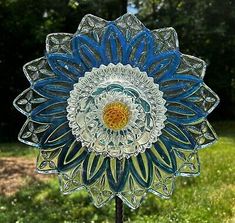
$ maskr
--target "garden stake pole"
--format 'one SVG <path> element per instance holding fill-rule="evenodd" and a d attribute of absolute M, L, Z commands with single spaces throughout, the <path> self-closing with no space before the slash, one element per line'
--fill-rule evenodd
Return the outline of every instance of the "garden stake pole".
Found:
<path fill-rule="evenodd" d="M 116 216 L 116 223 L 123 223 L 124 213 L 123 206 L 123 202 L 120 198 L 116 196 L 115 198 L 115 202 Z"/>
<path fill-rule="evenodd" d="M 116 223 L 123 223 L 124 215 L 123 201 L 117 196 L 115 198 L 116 219 Z M 122 0 L 121 3 L 121 13 L 119 14 L 123 15 L 128 12 L 127 11 L 128 0 Z"/>

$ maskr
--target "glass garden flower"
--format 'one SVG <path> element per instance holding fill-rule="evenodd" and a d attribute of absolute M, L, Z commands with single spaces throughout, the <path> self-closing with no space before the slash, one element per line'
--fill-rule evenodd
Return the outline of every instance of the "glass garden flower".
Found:
<path fill-rule="evenodd" d="M 27 63 L 23 69 L 26 76 L 30 83 L 30 87 L 24 91 L 15 99 L 14 104 L 19 111 L 28 117 L 20 132 L 19 139 L 23 143 L 40 148 L 37 160 L 37 171 L 41 173 L 58 173 L 61 190 L 64 194 L 85 188 L 89 193 L 97 207 L 101 207 L 115 196 L 120 197 L 130 208 L 137 208 L 148 192 L 152 193 L 164 198 L 170 197 L 174 187 L 175 176 L 195 176 L 199 174 L 200 168 L 198 156 L 198 150 L 216 142 L 216 135 L 206 118 L 219 102 L 218 96 L 203 82 L 206 66 L 203 60 L 179 52 L 177 34 L 173 28 L 158 29 L 151 31 L 144 26 L 136 17 L 130 14 L 126 14 L 112 22 L 90 15 L 86 15 L 81 22 L 75 34 L 61 33 L 48 34 L 46 41 L 46 52 L 45 56 Z"/>

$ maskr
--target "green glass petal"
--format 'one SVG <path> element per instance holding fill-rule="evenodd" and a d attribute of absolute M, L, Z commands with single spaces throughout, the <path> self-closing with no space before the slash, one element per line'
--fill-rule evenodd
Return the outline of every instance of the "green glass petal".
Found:
<path fill-rule="evenodd" d="M 74 167 L 75 168 L 70 169 L 67 171 L 60 172 L 59 175 L 60 188 L 63 193 L 66 194 L 71 193 L 73 192 L 81 189 L 85 187 L 84 186 L 82 182 L 82 166 L 81 164 Z"/>
<path fill-rule="evenodd" d="M 124 188 L 122 192 L 117 194 L 117 196 L 121 198 L 127 205 L 133 209 L 134 209 L 138 208 L 146 195 L 147 190 L 146 189 L 145 187 L 139 186 L 141 185 L 137 183 L 131 175 L 130 175 Z"/>
<path fill-rule="evenodd" d="M 159 196 L 163 198 L 168 198 L 173 194 L 175 176 L 174 174 L 165 172 L 164 170 L 156 166 L 154 166 L 153 182 L 151 186 L 148 190 L 150 192 Z"/>
<path fill-rule="evenodd" d="M 57 162 L 58 154 L 60 153 L 61 149 L 62 148 L 56 148 L 58 149 L 48 150 L 39 150 L 39 152 L 37 158 L 36 167 L 36 171 L 40 173 L 58 173 L 57 166 Z"/>
<path fill-rule="evenodd" d="M 108 182 L 108 177 L 106 173 L 103 174 L 103 175 L 99 177 L 97 181 L 92 184 L 88 186 L 88 190 L 93 200 L 93 202 L 96 207 L 100 207 L 107 203 L 110 200 L 115 196 L 115 194 L 111 188 Z"/>
<path fill-rule="evenodd" d="M 176 156 L 177 164 L 177 171 L 176 175 L 185 176 L 196 176 L 200 174 L 200 165 L 197 151 L 196 149 L 193 151 L 188 151 L 177 149 L 174 150 Z"/>

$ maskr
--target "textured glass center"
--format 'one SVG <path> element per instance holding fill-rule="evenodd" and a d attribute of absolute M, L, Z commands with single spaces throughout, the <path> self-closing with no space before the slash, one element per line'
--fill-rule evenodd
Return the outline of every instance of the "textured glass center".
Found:
<path fill-rule="evenodd" d="M 130 113 L 130 112 L 127 105 L 121 102 L 113 102 L 108 104 L 104 107 L 103 114 L 103 121 L 107 128 L 114 130 L 120 130 L 124 128 L 127 124 L 129 119 Z"/>
<path fill-rule="evenodd" d="M 120 159 L 125 158 L 129 158 L 152 147 L 152 143 L 156 142 L 158 138 L 161 134 L 161 130 L 164 126 L 165 116 L 166 109 L 164 105 L 163 93 L 159 90 L 159 86 L 155 83 L 153 78 L 148 77 L 146 72 L 141 72 L 138 68 L 134 68 L 130 65 L 124 65 L 120 63 L 116 64 L 101 65 L 99 68 L 93 68 L 90 72 L 86 72 L 84 76 L 80 78 L 78 82 L 74 85 L 74 89 L 70 92 L 70 96 L 67 109 L 68 113 L 67 117 L 69 121 L 69 125 L 72 130 L 73 135 L 76 136 L 77 141 L 81 141 L 83 146 L 96 153 Z"/>

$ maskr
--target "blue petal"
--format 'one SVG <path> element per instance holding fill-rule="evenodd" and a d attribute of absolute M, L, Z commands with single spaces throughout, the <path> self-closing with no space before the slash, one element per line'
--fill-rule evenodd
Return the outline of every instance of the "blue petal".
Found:
<path fill-rule="evenodd" d="M 97 155 L 94 153 L 89 153 L 86 157 L 83 163 L 83 171 L 82 175 L 83 181 L 85 185 L 90 185 L 94 183 L 104 172 L 106 169 L 107 163 L 107 159 L 109 158 L 104 158 L 103 156 Z"/>
<path fill-rule="evenodd" d="M 47 129 L 41 140 L 42 143 L 41 144 L 43 149 L 47 149 L 64 146 L 67 142 L 71 140 L 71 139 L 74 140 L 74 137 L 68 124 L 68 121 L 66 117 L 63 118 L 55 120 L 50 124 L 50 128 Z"/>
<path fill-rule="evenodd" d="M 185 82 L 185 80 L 188 80 L 187 77 L 185 79 L 178 79 L 179 81 L 178 82 L 173 78 L 172 77 L 173 83 L 168 89 L 167 82 L 166 80 L 161 88 L 161 89 L 164 93 L 164 98 L 165 98 L 167 102 L 166 106 L 167 110 L 166 116 L 167 115 L 169 121 L 175 122 L 179 124 L 187 124 L 195 122 L 200 120 L 206 116 L 206 113 L 202 110 L 194 103 L 186 100 L 187 98 L 200 88 L 200 83 L 199 79 L 195 78 L 193 78 L 195 82 L 193 82 L 188 85 Z M 184 88 L 179 90 L 179 94 L 176 93 L 177 89 L 177 83 Z M 181 84 L 180 80 L 183 80 L 182 86 Z M 171 92 L 170 89 L 174 89 Z M 188 87 L 188 89 L 184 89 Z"/>
<path fill-rule="evenodd" d="M 58 77 L 56 78 L 49 78 L 37 81 L 32 87 L 35 91 L 47 98 L 57 100 L 66 101 L 69 96 L 69 92 L 73 89 L 73 82 L 68 81 L 68 79 L 64 78 L 63 79 Z"/>
<path fill-rule="evenodd" d="M 219 97 L 207 86 L 206 87 L 205 83 L 200 83 L 202 84 L 198 84 L 197 88 L 196 88 L 188 94 L 181 98 L 181 102 L 185 104 L 192 105 L 197 108 L 198 112 L 206 117 L 208 114 L 212 112 L 214 108 L 218 105 L 219 101 Z"/>
<path fill-rule="evenodd" d="M 155 164 L 157 166 L 163 170 L 168 173 L 175 173 L 175 172 L 177 169 L 176 160 L 175 155 L 172 149 L 172 143 L 167 140 L 163 135 L 161 135 L 156 143 L 154 143 L 152 148 L 151 149 L 147 149 L 146 152 L 147 153 L 149 154 L 152 160 Z"/>
<path fill-rule="evenodd" d="M 49 101 L 43 103 L 31 111 L 31 119 L 38 122 L 45 123 L 50 123 L 58 119 L 60 119 L 66 117 L 67 113 L 66 108 L 67 107 L 67 103 L 64 101 L 49 100 Z"/>
<path fill-rule="evenodd" d="M 55 73 L 61 76 L 64 80 L 68 81 L 68 79 L 73 83 L 77 82 L 79 77 L 83 76 L 86 70 L 84 65 L 78 56 L 77 55 L 75 59 L 73 56 L 74 55 L 64 54 L 55 53 L 53 54 L 47 54 L 47 59 L 50 66 L 54 73 Z"/>
<path fill-rule="evenodd" d="M 193 76 L 181 75 L 174 75 L 173 77 L 165 79 L 159 84 L 159 89 L 164 93 L 164 97 L 166 100 L 174 98 L 182 98 L 187 96 L 191 94 L 198 88 L 198 84 L 202 82 L 202 80 L 198 78 Z"/>
<path fill-rule="evenodd" d="M 81 59 L 82 63 L 86 66 L 86 69 L 90 70 L 94 67 L 99 67 L 105 61 L 105 57 L 102 52 L 101 48 L 98 43 L 93 40 L 87 36 L 85 35 L 80 34 L 80 35 L 75 36 L 72 41 L 73 55 L 75 59 Z"/>
<path fill-rule="evenodd" d="M 129 162 L 125 159 L 120 160 L 116 159 L 108 159 L 107 168 L 107 174 L 110 187 L 116 192 L 118 192 L 122 191 L 123 187 L 124 187 L 129 174 Z"/>
<path fill-rule="evenodd" d="M 62 148 L 62 150 L 58 157 L 58 170 L 61 171 L 67 170 L 72 168 L 78 165 L 79 164 L 86 158 L 88 151 L 83 147 L 82 146 L 81 142 L 79 142 L 73 139 L 70 139 Z"/>
<path fill-rule="evenodd" d="M 196 143 L 194 139 L 188 131 L 183 125 L 181 125 L 171 122 L 165 122 L 165 127 L 162 131 L 162 135 L 164 138 L 165 142 L 172 146 L 183 149 L 192 150 L 195 148 Z"/>
<path fill-rule="evenodd" d="M 135 180 L 142 186 L 146 188 L 148 188 L 151 184 L 153 177 L 153 167 L 151 157 L 149 154 L 150 153 L 141 153 L 136 157 L 134 156 L 130 158 L 130 170 Z"/>
<path fill-rule="evenodd" d="M 166 115 L 169 122 L 172 122 L 180 124 L 188 124 L 192 123 L 197 122 L 203 119 L 207 116 L 207 113 L 205 112 L 195 104 L 193 102 L 189 102 L 181 100 L 173 99 L 175 100 L 168 100 L 166 105 L 167 111 Z"/>
<path fill-rule="evenodd" d="M 166 90 L 172 88 L 170 87 L 168 88 L 166 83 L 166 87 L 163 86 L 161 89 L 164 93 L 164 97 L 167 102 L 166 108 L 167 106 L 167 115 L 169 120 L 181 124 L 189 124 L 203 120 L 216 106 L 219 100 L 217 95 L 213 92 L 201 81 L 196 81 L 200 79 L 194 77 L 189 80 L 196 79 L 190 85 L 187 89 L 181 89 L 179 94 L 173 92 L 177 90 L 171 92 Z M 178 88 L 176 82 L 172 89 Z M 188 77 L 186 75 L 185 80 L 188 80 Z M 174 83 L 176 81 L 173 79 Z"/>
<path fill-rule="evenodd" d="M 123 63 L 123 58 L 125 54 L 126 50 L 126 41 L 124 36 L 120 30 L 113 24 L 109 24 L 105 32 L 101 42 L 102 51 L 104 52 L 104 64 L 114 63 L 115 64 L 120 63 L 118 62 Z"/>
<path fill-rule="evenodd" d="M 144 70 L 147 72 L 148 76 L 152 77 L 156 80 L 154 81 L 159 84 L 165 79 L 172 77 L 173 75 L 176 71 L 180 63 L 180 55 L 179 51 L 175 50 L 171 50 L 173 51 L 169 51 L 156 55 L 154 55 L 150 58 L 149 59 L 144 66 Z"/>
<path fill-rule="evenodd" d="M 146 31 L 139 32 L 131 41 L 128 45 L 127 51 L 124 59 L 124 63 L 126 63 L 130 64 L 134 67 L 138 67 L 142 70 L 144 65 L 148 62 L 147 61 L 151 60 L 152 56 L 152 52 L 153 40 L 152 35 L 149 31 L 145 30 Z"/>

